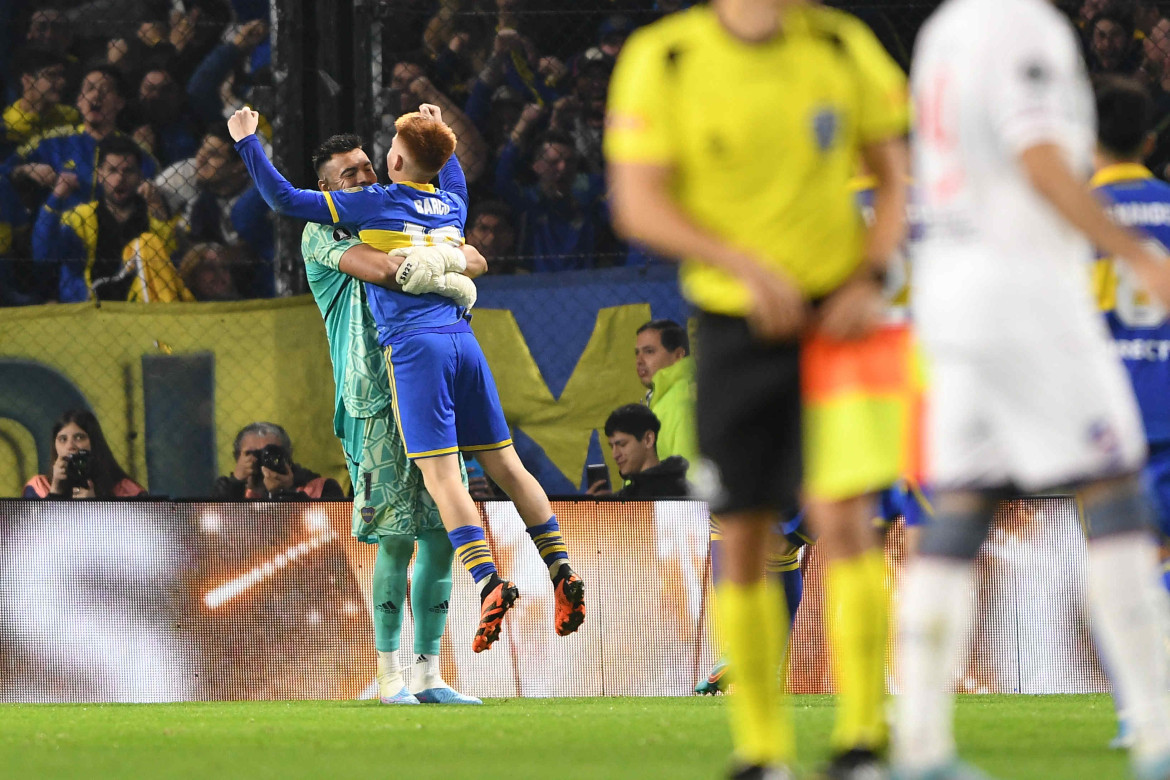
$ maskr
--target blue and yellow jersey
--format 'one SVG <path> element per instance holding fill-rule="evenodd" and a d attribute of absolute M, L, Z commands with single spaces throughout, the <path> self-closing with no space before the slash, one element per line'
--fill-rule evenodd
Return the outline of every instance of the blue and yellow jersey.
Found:
<path fill-rule="evenodd" d="M 59 262 L 60 274 L 58 298 L 61 303 L 83 302 L 90 299 L 99 242 L 100 202 L 96 200 L 65 209 L 57 199 L 51 196 L 38 214 L 33 233 L 33 254 L 35 260 Z M 127 300 L 141 301 L 161 299 L 158 293 L 164 293 L 167 300 L 191 299 L 186 290 L 177 283 L 177 274 L 169 259 L 177 247 L 174 228 L 177 219 L 166 221 L 150 217 L 146 221 L 147 229 L 123 247 L 121 259 L 125 261 L 133 255 L 142 264 L 149 264 L 166 275 L 162 286 L 170 290 L 155 290 L 144 274 L 138 274 L 130 281 Z"/>
<path fill-rule="evenodd" d="M 460 247 L 464 242 L 463 231 L 467 216 L 466 201 L 448 191 L 426 184 L 372 185 L 361 190 L 323 193 L 334 223 L 353 225 L 362 241 L 385 251 L 412 246 L 427 246 L 445 243 Z M 450 325 L 460 320 L 464 312 L 448 298 L 436 294 L 410 295 L 367 284 L 368 303 L 377 325 L 379 344 L 385 345 L 402 333 Z"/>
<path fill-rule="evenodd" d="M 1112 258 L 1099 256 L 1094 265 L 1092 276 L 1093 294 L 1106 319 L 1117 352 L 1130 376 L 1150 444 L 1170 444 L 1170 404 L 1166 404 L 1166 394 L 1170 384 L 1170 326 L 1166 310 L 1145 291 L 1135 274 L 1123 263 Z M 1143 166 L 1136 164 L 1118 164 L 1102 168 L 1090 181 L 1095 193 L 1101 198 L 1115 221 L 1144 233 L 1163 255 L 1170 246 L 1170 185 L 1158 180 Z"/>
<path fill-rule="evenodd" d="M 235 144 L 260 193 L 275 212 L 322 224 L 338 224 L 346 227 L 364 242 L 384 251 L 407 247 L 446 244 L 460 247 L 464 242 L 463 232 L 467 217 L 467 187 L 458 159 L 453 155 L 439 174 L 440 189 L 429 184 L 401 183 L 386 186 L 378 184 L 336 192 L 296 189 L 283 178 L 269 162 L 256 136 L 252 135 Z M 379 342 L 384 346 L 401 334 L 449 327 L 463 319 L 465 312 L 448 298 L 435 294 L 411 295 L 369 284 L 367 288 L 368 303 L 377 325 Z"/>
<path fill-rule="evenodd" d="M 874 525 L 880 528 L 893 524 L 899 516 L 903 517 L 907 526 L 920 526 L 928 523 L 934 512 L 928 492 L 913 480 L 903 479 L 881 492 L 878 497 L 878 513 L 874 520 Z"/>
<path fill-rule="evenodd" d="M 36 163 L 47 164 L 58 173 L 67 172 L 75 173 L 80 182 L 80 188 L 60 204 L 62 208 L 69 208 L 97 199 L 100 195 L 94 173 L 97 167 L 98 141 L 84 129 L 83 125 L 59 127 L 34 138 L 20 148 L 6 166 Z M 158 172 L 158 164 L 153 156 L 143 149 L 142 171 L 144 179 L 153 179 Z"/>
<path fill-rule="evenodd" d="M 82 119 L 76 108 L 62 104 L 53 104 L 42 113 L 24 110 L 18 100 L 5 108 L 0 119 L 0 144 L 9 151 L 26 143 L 35 137 L 61 126 L 76 126 Z"/>
<path fill-rule="evenodd" d="M 378 184 L 335 192 L 312 193 L 322 196 L 333 224 L 353 225 L 358 228 L 358 237 L 364 242 L 384 251 L 413 246 L 430 246 L 444 243 L 459 246 L 463 244 L 463 227 L 466 221 L 467 207 L 464 199 L 428 184 L 401 183 L 388 186 Z"/>
<path fill-rule="evenodd" d="M 815 536 L 806 524 L 804 511 L 799 511 L 791 516 L 786 516 L 774 523 L 765 564 L 767 573 L 775 574 L 798 570 L 801 564 L 801 549 L 815 543 Z M 709 515 L 709 537 L 711 542 L 722 542 L 721 523 L 715 515 Z"/>

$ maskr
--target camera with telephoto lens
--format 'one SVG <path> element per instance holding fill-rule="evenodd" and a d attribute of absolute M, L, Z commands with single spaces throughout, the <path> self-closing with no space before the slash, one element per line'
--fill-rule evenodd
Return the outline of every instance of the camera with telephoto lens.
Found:
<path fill-rule="evenodd" d="M 288 474 L 291 458 L 288 452 L 284 448 L 277 444 L 268 444 L 259 453 L 256 459 L 257 469 L 262 467 L 283 474 Z"/>
<path fill-rule="evenodd" d="M 87 488 L 91 474 L 91 454 L 89 450 L 82 449 L 64 457 L 66 465 L 66 480 L 69 487 Z"/>

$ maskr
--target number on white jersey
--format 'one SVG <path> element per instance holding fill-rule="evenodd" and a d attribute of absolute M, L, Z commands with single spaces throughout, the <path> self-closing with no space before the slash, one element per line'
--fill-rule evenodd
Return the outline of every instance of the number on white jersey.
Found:
<path fill-rule="evenodd" d="M 446 226 L 430 230 L 421 225 L 409 223 L 404 223 L 403 232 L 409 236 L 412 246 L 433 246 L 441 244 L 449 244 L 455 246 L 462 246 L 464 239 L 460 229 L 455 226 Z"/>

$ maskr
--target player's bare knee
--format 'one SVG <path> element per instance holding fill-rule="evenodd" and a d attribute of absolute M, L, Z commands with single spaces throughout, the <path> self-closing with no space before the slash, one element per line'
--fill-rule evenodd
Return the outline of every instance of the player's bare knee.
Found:
<path fill-rule="evenodd" d="M 477 454 L 477 458 L 488 476 L 507 492 L 518 487 L 523 479 L 528 474 L 512 446 Z"/>
<path fill-rule="evenodd" d="M 1087 535 L 1091 540 L 1105 537 L 1137 533 L 1152 533 L 1154 522 L 1152 507 L 1137 478 L 1131 475 L 1125 477 L 1098 482 L 1082 487 L 1078 492 L 1083 508 L 1083 520 Z"/>
<path fill-rule="evenodd" d="M 462 481 L 457 458 L 454 454 L 413 459 L 414 464 L 418 467 L 425 480 L 431 479 L 446 480 L 454 479 Z"/>

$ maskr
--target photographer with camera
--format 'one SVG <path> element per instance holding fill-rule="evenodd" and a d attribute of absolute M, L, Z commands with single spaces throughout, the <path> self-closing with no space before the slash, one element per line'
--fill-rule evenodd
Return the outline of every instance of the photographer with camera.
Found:
<path fill-rule="evenodd" d="M 233 444 L 233 453 L 236 463 L 233 473 L 216 479 L 213 494 L 217 500 L 276 500 L 345 499 L 344 491 L 336 480 L 320 476 L 292 461 L 292 444 L 287 433 L 281 426 L 266 422 L 255 422 L 240 430 Z"/>
<path fill-rule="evenodd" d="M 62 499 L 85 498 L 121 498 L 142 495 L 147 491 L 131 479 L 116 461 L 107 443 L 99 423 L 91 411 L 77 409 L 65 412 L 52 428 L 51 476 L 37 475 L 27 482 L 21 497 Z"/>

